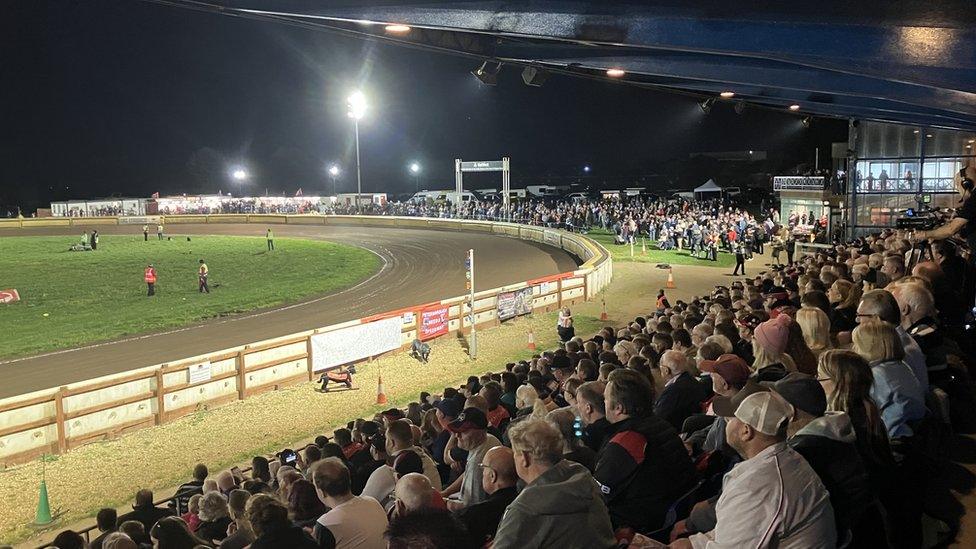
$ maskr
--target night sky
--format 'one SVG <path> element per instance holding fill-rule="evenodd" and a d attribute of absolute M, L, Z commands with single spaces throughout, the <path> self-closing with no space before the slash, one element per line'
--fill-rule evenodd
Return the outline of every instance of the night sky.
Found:
<path fill-rule="evenodd" d="M 752 109 L 736 116 L 729 104 L 717 105 L 707 117 L 701 114 L 695 99 L 612 83 L 552 76 L 541 89 L 524 86 L 517 67 L 503 69 L 498 87 L 486 87 L 469 74 L 477 61 L 267 23 L 182 10 L 134 1 L 87 0 L 81 1 L 16 0 L 5 3 L 4 23 L 0 25 L 4 55 L 0 93 L 0 206 L 21 205 L 31 209 L 55 199 L 160 193 L 236 191 L 228 172 L 240 164 L 251 173 L 249 193 L 324 193 L 332 188 L 325 166 L 334 162 L 344 167 L 338 191 L 355 191 L 355 158 L 352 122 L 346 115 L 345 97 L 358 86 L 368 97 L 369 111 L 360 125 L 364 191 L 411 192 L 415 183 L 405 167 L 413 160 L 423 165 L 422 188 L 453 188 L 453 159 L 482 160 L 512 157 L 513 183 L 533 183 L 534 176 L 578 174 L 586 164 L 593 166 L 593 179 L 655 173 L 663 163 L 699 151 L 766 150 L 780 159 L 780 170 L 802 161 L 812 161 L 814 147 L 846 139 L 846 122 L 819 118 L 806 130 L 793 114 Z M 482 175 L 472 186 L 497 186 L 495 179 Z"/>

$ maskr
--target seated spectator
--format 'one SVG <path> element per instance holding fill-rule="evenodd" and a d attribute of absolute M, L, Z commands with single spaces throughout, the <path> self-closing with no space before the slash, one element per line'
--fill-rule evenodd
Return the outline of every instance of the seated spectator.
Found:
<path fill-rule="evenodd" d="M 290 518 L 295 525 L 304 528 L 314 526 L 315 523 L 327 510 L 319 498 L 312 482 L 302 479 L 297 481 L 292 485 L 287 503 Z"/>
<path fill-rule="evenodd" d="M 856 324 L 856 310 L 861 297 L 861 285 L 844 279 L 839 279 L 827 290 L 827 296 L 831 304 L 830 321 L 832 333 L 852 331 Z"/>
<path fill-rule="evenodd" d="M 412 472 L 401 475 L 398 473 L 396 488 L 396 503 L 390 518 L 427 509 L 435 509 L 446 511 L 446 504 L 438 491 L 433 489 L 428 479 L 420 472 Z"/>
<path fill-rule="evenodd" d="M 173 511 L 169 509 L 161 509 L 154 506 L 153 501 L 153 491 L 146 489 L 142 489 L 137 492 L 132 511 L 117 518 L 119 523 L 131 520 L 136 520 L 142 523 L 147 531 L 151 530 L 153 525 L 162 518 L 173 515 Z"/>
<path fill-rule="evenodd" d="M 200 524 L 199 511 L 199 503 L 202 498 L 202 494 L 196 494 L 191 496 L 188 502 L 188 511 L 179 517 L 186 522 L 190 531 L 196 531 Z"/>
<path fill-rule="evenodd" d="M 580 439 L 580 425 L 577 421 L 576 415 L 571 408 L 566 407 L 554 410 L 548 414 L 546 419 L 558 429 L 563 438 L 564 450 L 564 459 L 583 465 L 591 474 L 595 468 L 596 452 L 585 445 Z"/>
<path fill-rule="evenodd" d="M 263 456 L 253 456 L 251 463 L 251 478 L 257 480 L 270 484 L 271 481 L 270 466 L 269 460 Z"/>
<path fill-rule="evenodd" d="M 431 485 L 440 491 L 441 487 L 440 475 L 433 459 L 422 449 L 414 444 L 412 429 L 407 420 L 399 420 L 389 423 L 386 432 L 386 439 L 387 453 L 394 458 L 402 452 L 411 451 L 417 454 L 423 462 L 423 473 L 431 481 Z"/>
<path fill-rule="evenodd" d="M 577 405 L 577 411 L 583 425 L 581 439 L 586 446 L 595 451 L 599 450 L 608 436 L 612 428 L 605 416 L 605 408 L 604 399 L 605 383 L 601 381 L 592 381 L 582 384 L 579 388 L 576 395 Z"/>
<path fill-rule="evenodd" d="M 857 309 L 857 323 L 873 319 L 880 320 L 894 326 L 902 346 L 904 362 L 908 365 L 918 381 L 923 394 L 928 391 L 928 377 L 926 359 L 919 346 L 901 326 L 901 313 L 896 300 L 890 292 L 878 289 L 865 292 Z"/>
<path fill-rule="evenodd" d="M 888 323 L 875 320 L 861 323 L 853 332 L 853 350 L 870 363 L 873 380 L 870 395 L 879 409 L 891 440 L 910 437 L 914 434 L 911 423 L 923 419 L 926 414 L 924 393 L 917 379 L 903 359 L 905 355 L 901 342 L 894 328 Z"/>
<path fill-rule="evenodd" d="M 327 541 L 332 539 L 338 549 L 354 547 L 383 547 L 383 534 L 387 525 L 387 516 L 382 506 L 374 499 L 367 496 L 355 496 L 350 492 L 351 483 L 350 474 L 346 465 L 337 458 L 327 458 L 317 462 L 310 472 L 313 483 L 320 499 L 330 510 L 318 519 L 313 536 L 318 541 L 320 546 L 327 546 Z M 252 526 L 260 539 L 261 533 L 252 517 Z M 287 509 L 283 516 L 287 521 Z"/>
<path fill-rule="evenodd" d="M 275 549 L 287 547 L 297 549 L 316 549 L 320 547 L 340 547 L 334 544 L 336 540 L 331 540 L 333 544 L 318 544 L 302 529 L 292 524 L 288 517 L 288 512 L 284 505 L 272 497 L 264 494 L 258 494 L 248 500 L 245 513 L 247 520 L 251 525 L 255 538 L 249 549 Z"/>
<path fill-rule="evenodd" d="M 370 442 L 370 448 L 375 459 L 384 463 L 371 473 L 360 495 L 373 498 L 385 508 L 391 504 L 395 485 L 395 478 L 392 466 L 395 459 L 388 454 L 386 438 L 383 434 L 373 438 Z"/>
<path fill-rule="evenodd" d="M 594 477 L 599 483 L 615 528 L 627 526 L 639 532 L 646 532 L 660 528 L 669 506 L 696 483 L 696 472 L 685 448 L 674 429 L 667 422 L 652 413 L 653 391 L 649 382 L 638 373 L 630 370 L 617 370 L 611 374 L 604 393 L 606 418 L 613 426 L 611 437 L 599 451 Z"/>
<path fill-rule="evenodd" d="M 488 497 L 482 486 L 480 464 L 484 455 L 488 450 L 501 444 L 497 438 L 487 433 L 488 425 L 487 419 L 483 411 L 477 408 L 467 408 L 447 427 L 457 438 L 457 446 L 468 452 L 463 474 L 442 492 L 442 496 L 446 497 L 456 494 L 460 494 L 459 500 L 448 500 L 448 508 L 453 511 L 484 501 Z"/>
<path fill-rule="evenodd" d="M 494 538 L 499 523 L 506 509 L 514 500 L 517 494 L 516 483 L 518 479 L 515 469 L 513 453 L 509 447 L 499 446 L 488 450 L 482 461 L 482 485 L 488 496 L 485 501 L 466 507 L 457 513 L 457 517 L 466 527 L 475 542 L 483 544 Z"/>
<path fill-rule="evenodd" d="M 728 443 L 745 459 L 726 474 L 722 493 L 715 507 L 717 521 L 714 530 L 675 541 L 670 547 L 776 547 L 835 548 L 837 539 L 833 513 L 827 491 L 813 470 L 800 455 L 786 444 L 786 425 L 793 413 L 792 407 L 776 394 L 766 391 L 751 394 L 740 402 L 728 420 L 727 435 Z"/>
<path fill-rule="evenodd" d="M 219 491 L 226 497 L 231 491 L 238 488 L 237 480 L 234 477 L 230 471 L 223 471 L 218 473 L 216 479 Z"/>
<path fill-rule="evenodd" d="M 186 524 L 180 518 L 173 516 L 167 516 L 160 519 L 149 531 L 151 539 L 153 543 L 153 547 L 160 549 L 178 549 L 193 548 L 199 546 L 209 547 L 210 543 L 199 538 L 189 531 Z"/>
<path fill-rule="evenodd" d="M 195 532 L 197 536 L 208 541 L 213 540 L 221 541 L 227 536 L 227 530 L 232 520 L 229 515 L 227 503 L 227 498 L 218 493 L 212 492 L 204 495 L 200 502 L 199 516 L 201 523 Z"/>
<path fill-rule="evenodd" d="M 752 368 L 757 381 L 776 381 L 784 377 L 788 372 L 796 371 L 796 366 L 791 357 L 786 352 L 791 321 L 789 315 L 781 315 L 758 325 L 754 332 L 752 340 L 754 360 Z"/>
<path fill-rule="evenodd" d="M 169 502 L 169 506 L 177 516 L 187 513 L 187 505 L 190 498 L 194 495 L 203 493 L 203 486 L 209 474 L 208 468 L 205 464 L 199 463 L 194 467 L 192 480 L 183 484 L 177 489 L 175 498 Z"/>
<path fill-rule="evenodd" d="M 830 338 L 831 331 L 829 318 L 825 312 L 818 308 L 804 307 L 797 311 L 796 318 L 796 323 L 801 330 L 805 343 L 814 356 L 818 358 L 824 352 L 833 347 Z"/>
<path fill-rule="evenodd" d="M 227 531 L 228 535 L 220 542 L 219 547 L 222 549 L 242 549 L 254 541 L 255 537 L 252 529 L 246 517 L 246 505 L 251 496 L 250 493 L 244 490 L 233 490 L 228 499 L 228 507 L 230 516 L 233 522 L 229 526 Z M 313 488 L 313 497 L 315 497 L 314 492 Z"/>
<path fill-rule="evenodd" d="M 118 531 L 125 534 L 139 545 L 140 549 L 144 549 L 152 546 L 151 540 L 142 523 L 138 521 L 126 521 L 119 524 Z"/>
<path fill-rule="evenodd" d="M 853 539 L 861 545 L 870 545 L 874 539 L 873 533 L 883 529 L 883 524 L 862 522 L 869 508 L 877 502 L 855 444 L 856 436 L 850 418 L 844 412 L 828 412 L 826 394 L 817 379 L 794 373 L 773 384 L 773 389 L 793 407 L 794 411 L 787 428 L 788 445 L 802 456 L 818 475 L 828 492 L 833 509 L 838 535 L 842 537 L 850 530 L 854 531 Z"/>
<path fill-rule="evenodd" d="M 497 429 L 505 429 L 511 416 L 506 407 L 501 404 L 500 398 L 502 394 L 502 388 L 499 383 L 492 381 L 484 385 L 479 394 L 487 400 L 488 410 L 487 417 L 491 426 Z"/>
<path fill-rule="evenodd" d="M 708 373 L 716 398 L 732 399 L 749 383 L 750 369 L 742 358 L 733 354 L 724 354 L 714 361 L 706 361 L 702 363 L 702 371 Z M 700 451 L 715 452 L 722 450 L 725 446 L 725 432 L 726 424 L 725 417 L 715 414 L 713 408 L 714 399 L 709 406 L 708 414 L 716 416 L 715 420 L 708 426 L 689 434 L 685 442 L 697 455 Z"/>
<path fill-rule="evenodd" d="M 444 511 L 427 509 L 399 516 L 390 522 L 384 535 L 387 549 L 443 548 L 462 549 L 476 549 L 481 547 L 471 540 L 461 524 L 449 513 Z"/>
<path fill-rule="evenodd" d="M 104 539 L 110 534 L 117 530 L 117 513 L 115 509 L 109 508 L 104 508 L 99 510 L 96 516 L 96 525 L 100 535 L 91 541 L 89 545 L 90 549 L 101 549 Z"/>
<path fill-rule="evenodd" d="M 670 423 L 676 430 L 680 430 L 684 422 L 688 417 L 701 411 L 701 402 L 707 399 L 711 396 L 710 386 L 700 383 L 689 370 L 688 359 L 683 352 L 675 350 L 668 350 L 662 356 L 660 362 L 660 369 L 665 382 L 664 388 L 654 404 L 654 415 Z"/>
<path fill-rule="evenodd" d="M 901 328 L 906 331 L 919 346 L 926 360 L 927 372 L 928 376 L 944 381 L 948 374 L 947 354 L 951 352 L 937 318 L 938 314 L 932 293 L 920 283 L 894 284 L 890 289 L 901 311 Z"/>
<path fill-rule="evenodd" d="M 87 545 L 83 537 L 73 530 L 65 530 L 58 534 L 50 545 L 46 546 L 60 549 L 85 549 Z"/>
<path fill-rule="evenodd" d="M 599 489 L 592 477 L 582 466 L 562 459 L 563 449 L 562 438 L 556 428 L 546 421 L 533 419 L 512 426 L 510 433 L 516 473 L 525 484 L 525 488 L 508 507 L 502 518 L 492 545 L 493 549 L 520 548 L 583 547 L 595 549 L 617 547 L 607 509 L 602 500 Z"/>
<path fill-rule="evenodd" d="M 101 547 L 105 549 L 138 549 L 137 543 L 125 534 L 118 532 L 112 532 L 107 534 Z"/>
<path fill-rule="evenodd" d="M 333 437 L 334 442 L 339 445 L 346 460 L 348 460 L 364 446 L 357 442 L 353 442 L 352 438 L 352 434 L 349 429 L 341 428 L 335 431 Z"/>

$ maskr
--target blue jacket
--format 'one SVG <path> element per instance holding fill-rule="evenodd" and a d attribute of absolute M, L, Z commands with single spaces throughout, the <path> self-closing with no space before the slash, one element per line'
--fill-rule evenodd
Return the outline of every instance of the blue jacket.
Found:
<path fill-rule="evenodd" d="M 926 414 L 925 395 L 918 380 L 908 365 L 902 359 L 883 362 L 875 362 L 870 365 L 874 379 L 870 392 L 872 398 L 878 407 L 890 438 L 911 437 L 914 433 L 908 423 L 923 419 Z"/>

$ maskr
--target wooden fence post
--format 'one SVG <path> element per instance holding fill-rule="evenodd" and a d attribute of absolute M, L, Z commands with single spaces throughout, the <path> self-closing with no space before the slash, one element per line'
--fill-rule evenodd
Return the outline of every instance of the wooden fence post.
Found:
<path fill-rule="evenodd" d="M 58 443 L 58 453 L 62 454 L 67 451 L 66 434 L 65 415 L 63 403 L 63 394 L 66 389 L 66 386 L 61 386 L 55 394 L 56 420 Z"/>
<path fill-rule="evenodd" d="M 237 375 L 238 395 L 240 400 L 246 399 L 246 380 L 245 355 L 243 348 L 238 354 L 235 360 L 235 363 L 237 371 Z"/>
<path fill-rule="evenodd" d="M 562 284 L 563 278 L 556 279 L 557 285 L 557 309 L 562 309 Z"/>
<path fill-rule="evenodd" d="M 313 369 L 312 354 L 313 350 L 311 341 L 312 335 L 309 335 L 306 341 L 306 345 L 308 381 L 310 382 L 313 381 L 314 375 Z"/>
<path fill-rule="evenodd" d="M 163 375 L 163 371 L 161 367 L 155 371 L 156 387 L 155 395 L 156 399 L 157 407 L 156 425 L 162 425 L 165 421 L 165 395 Z"/>

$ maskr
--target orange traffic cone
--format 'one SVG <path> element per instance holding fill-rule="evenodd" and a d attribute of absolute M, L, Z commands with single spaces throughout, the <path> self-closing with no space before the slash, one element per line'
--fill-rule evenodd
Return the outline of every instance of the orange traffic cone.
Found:
<path fill-rule="evenodd" d="M 533 351 L 537 349 L 537 347 L 535 341 L 534 334 L 532 330 L 528 330 L 528 340 L 527 347 L 528 349 Z"/>
<path fill-rule="evenodd" d="M 378 378 L 377 396 L 376 403 L 377 404 L 383 405 L 387 404 L 388 400 L 384 390 L 381 374 Z"/>
<path fill-rule="evenodd" d="M 601 321 L 607 321 L 608 319 L 608 315 L 607 313 L 605 299 L 603 299 L 602 302 L 602 310 L 600 318 Z"/>
<path fill-rule="evenodd" d="M 673 271 L 669 269 L 666 287 L 672 289 L 676 287 L 674 282 Z"/>

